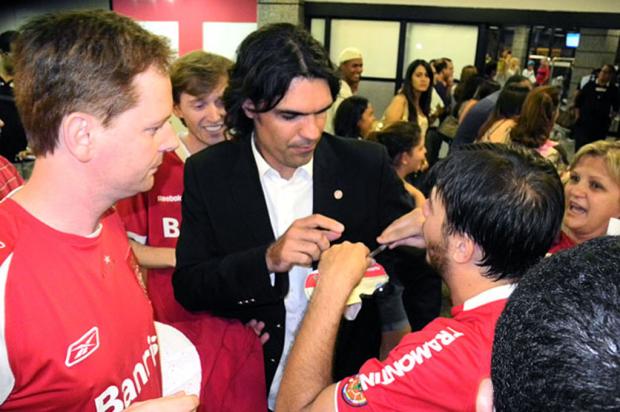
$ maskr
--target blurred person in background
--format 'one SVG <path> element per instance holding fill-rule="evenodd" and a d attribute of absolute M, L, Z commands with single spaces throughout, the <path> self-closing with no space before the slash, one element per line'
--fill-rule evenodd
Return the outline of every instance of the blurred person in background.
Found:
<path fill-rule="evenodd" d="M 573 130 L 573 134 L 575 141 L 575 150 L 577 151 L 586 144 L 599 140 L 603 140 L 606 138 L 613 115 L 620 110 L 620 97 L 618 89 L 614 83 L 615 75 L 615 67 L 609 64 L 604 64 L 594 81 L 590 81 L 577 93 L 574 104 L 575 108 L 576 122 Z"/>
<path fill-rule="evenodd" d="M 2 132 L 2 138 L 0 138 L 0 154 L 11 162 L 18 161 L 17 155 L 26 149 L 27 145 L 27 138 L 18 112 L 15 103 L 13 88 L 14 66 L 13 61 L 12 46 L 16 39 L 18 33 L 15 31 L 5 31 L 0 36 L 0 118 L 5 123 Z"/>
<path fill-rule="evenodd" d="M 425 137 L 429 126 L 429 119 L 433 80 L 433 74 L 432 69 L 428 62 L 420 59 L 412 61 L 407 69 L 401 91 L 396 94 L 386 109 L 384 115 L 384 127 L 398 121 L 409 121 L 419 126 L 421 131 L 421 135 Z"/>
<path fill-rule="evenodd" d="M 332 105 L 327 111 L 327 119 L 325 125 L 325 131 L 334 135 L 333 122 L 337 109 L 344 100 L 356 94 L 357 94 L 363 71 L 363 55 L 359 49 L 352 47 L 347 47 L 341 51 L 338 57 L 338 73 L 340 77 L 340 89 Z"/>
<path fill-rule="evenodd" d="M 21 176 L 13 164 L 7 160 L 7 159 L 0 155 L 0 201 L 15 189 L 23 184 L 23 180 Z M 2 127 L 4 126 L 4 122 L 0 118 L 0 139 L 2 139 Z"/>
<path fill-rule="evenodd" d="M 479 134 L 477 141 L 481 142 L 502 143 L 506 143 L 510 141 L 510 132 L 516 124 L 524 102 L 530 89 L 527 87 L 516 84 L 510 84 L 501 91 L 493 113 L 481 128 Z"/>
<path fill-rule="evenodd" d="M 360 96 L 351 96 L 343 101 L 338 108 L 335 116 L 333 120 L 333 129 L 336 136 L 356 138 L 364 139 L 376 128 L 376 119 L 374 115 L 374 110 L 367 98 Z"/>
<path fill-rule="evenodd" d="M 533 89 L 527 96 L 523 104 L 520 115 L 515 126 L 510 129 L 510 140 L 512 143 L 519 144 L 537 151 L 541 155 L 552 163 L 556 168 L 561 177 L 565 179 L 565 174 L 568 164 L 567 155 L 565 151 L 557 142 L 550 139 L 551 132 L 559 114 L 560 93 L 560 89 L 553 86 L 546 86 Z"/>
<path fill-rule="evenodd" d="M 525 77 L 529 79 L 533 85 L 536 81 L 536 77 L 535 62 L 532 60 L 528 60 L 526 68 L 524 68 L 521 74 Z"/>

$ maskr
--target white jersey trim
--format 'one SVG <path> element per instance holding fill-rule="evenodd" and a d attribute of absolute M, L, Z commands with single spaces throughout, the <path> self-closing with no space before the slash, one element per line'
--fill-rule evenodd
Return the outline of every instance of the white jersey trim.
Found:
<path fill-rule="evenodd" d="M 487 290 L 465 301 L 463 305 L 463 310 L 466 311 L 474 309 L 486 304 L 492 302 L 499 300 L 507 299 L 512 293 L 517 286 L 515 282 L 514 284 L 509 284 L 496 287 Z"/>
<path fill-rule="evenodd" d="M 6 323 L 5 314 L 6 304 L 5 300 L 6 296 L 6 287 L 8 272 L 13 255 L 13 253 L 11 253 L 0 266 L 0 404 L 4 403 L 14 388 L 15 382 L 15 378 L 10 366 L 6 341 Z"/>
<path fill-rule="evenodd" d="M 143 245 L 146 245 L 147 240 L 147 236 L 143 236 L 136 233 L 135 232 L 127 231 L 126 233 L 129 239 L 134 241 Z"/>

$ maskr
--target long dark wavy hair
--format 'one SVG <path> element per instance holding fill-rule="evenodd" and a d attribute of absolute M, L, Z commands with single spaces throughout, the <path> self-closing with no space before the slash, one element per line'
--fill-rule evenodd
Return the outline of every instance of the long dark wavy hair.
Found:
<path fill-rule="evenodd" d="M 422 93 L 420 97 L 419 105 L 424 115 L 428 117 L 430 113 L 430 108 L 433 85 L 433 74 L 432 69 L 429 63 L 421 59 L 417 59 L 410 63 L 407 69 L 403 83 L 403 93 L 407 100 L 409 117 L 408 120 L 417 123 L 417 112 L 415 106 L 415 100 L 413 87 L 411 78 L 418 66 L 422 65 L 426 71 L 430 81 L 428 90 Z"/>

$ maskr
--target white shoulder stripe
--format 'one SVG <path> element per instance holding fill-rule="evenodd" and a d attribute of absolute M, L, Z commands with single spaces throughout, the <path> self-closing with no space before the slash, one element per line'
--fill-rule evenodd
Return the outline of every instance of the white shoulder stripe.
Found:
<path fill-rule="evenodd" d="M 6 333 L 5 329 L 6 323 L 5 314 L 6 284 L 8 275 L 8 271 L 12 260 L 13 254 L 11 253 L 0 265 L 0 404 L 4 403 L 13 389 L 15 384 L 15 378 L 10 367 L 6 341 Z"/>
<path fill-rule="evenodd" d="M 134 232 L 128 231 L 126 232 L 129 239 L 134 241 L 143 245 L 146 245 L 147 240 L 147 236 L 140 235 Z"/>

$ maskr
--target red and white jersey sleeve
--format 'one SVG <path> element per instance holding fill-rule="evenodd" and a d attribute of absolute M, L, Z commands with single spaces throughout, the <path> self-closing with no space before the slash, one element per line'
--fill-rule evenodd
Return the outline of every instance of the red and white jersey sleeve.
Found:
<path fill-rule="evenodd" d="M 513 287 L 502 287 L 489 290 L 494 292 L 473 303 L 475 307 L 468 308 L 468 302 L 453 309 L 453 319 L 437 318 L 422 330 L 405 336 L 383 363 L 375 359 L 367 361 L 356 375 L 342 380 L 336 385 L 335 404 L 337 411 L 401 411 L 405 410 L 428 411 L 475 411 L 475 401 L 480 381 L 490 375 L 490 363 L 495 324 L 505 305 L 506 299 Z"/>
<path fill-rule="evenodd" d="M 149 246 L 160 247 L 175 247 L 180 233 L 181 213 L 181 202 L 183 191 L 183 177 L 184 163 L 175 152 L 165 152 L 162 163 L 155 175 L 153 188 L 145 193 L 141 193 L 117 203 L 116 208 L 126 227 L 129 237 L 138 242 Z"/>
<path fill-rule="evenodd" d="M 148 236 L 148 193 L 139 193 L 131 197 L 118 201 L 115 207 L 124 224 L 129 238 L 143 245 L 147 244 Z"/>
<path fill-rule="evenodd" d="M 157 335 L 155 331 L 151 306 L 136 278 L 137 268 L 118 215 L 111 213 L 102 218 L 99 228 L 89 238 L 55 231 L 37 219 L 12 200 L 8 199 L 0 203 L 0 360 L 0 410 L 121 411 L 134 402 L 161 396 L 161 376 Z"/>
<path fill-rule="evenodd" d="M 168 152 L 164 154 L 162 163 L 155 175 L 153 188 L 149 192 L 141 193 L 117 203 L 116 208 L 124 223 L 127 231 L 128 237 L 146 246 L 175 248 L 180 233 L 184 162 L 175 152 Z M 187 311 L 175 300 L 171 280 L 173 269 L 169 268 L 149 269 L 147 285 L 149 297 L 153 306 L 156 320 L 166 323 L 193 319 L 192 315 Z"/>

